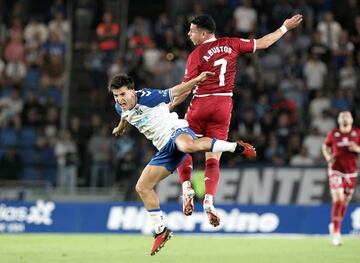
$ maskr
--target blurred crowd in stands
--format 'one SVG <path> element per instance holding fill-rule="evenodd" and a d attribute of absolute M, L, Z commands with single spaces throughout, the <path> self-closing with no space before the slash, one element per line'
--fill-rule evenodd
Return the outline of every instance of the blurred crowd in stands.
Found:
<path fill-rule="evenodd" d="M 238 156 L 224 154 L 221 167 L 234 167 L 251 164 L 284 165 L 325 165 L 321 152 L 321 145 L 329 129 L 336 127 L 337 112 L 349 108 L 355 116 L 355 125 L 360 125 L 360 2 L 355 0 L 336 1 L 332 0 L 267 1 L 253 0 L 204 0 L 200 1 L 186 1 L 188 6 L 177 9 L 173 0 L 170 10 L 164 9 L 155 19 L 137 15 L 124 27 L 110 10 L 104 10 L 100 23 L 93 26 L 92 42 L 86 44 L 87 53 L 82 66 L 88 70 L 91 86 L 89 91 L 91 104 L 114 104 L 106 93 L 107 79 L 119 72 L 127 73 L 133 77 L 138 88 L 168 88 L 182 81 L 187 57 L 194 48 L 187 37 L 189 25 L 186 21 L 191 14 L 210 13 L 217 23 L 217 35 L 250 38 L 258 38 L 280 27 L 285 19 L 296 13 L 303 13 L 304 21 L 301 27 L 288 33 L 268 50 L 239 56 L 234 100 L 234 106 L 229 139 L 234 140 L 240 138 L 255 144 L 259 158 L 250 162 Z M 124 136 L 116 138 L 111 135 L 111 131 L 119 119 L 112 111 L 107 117 L 93 111 L 91 119 L 85 121 L 70 113 L 67 130 L 61 129 L 59 121 L 64 81 L 64 71 L 65 41 L 71 28 L 67 19 L 64 2 L 55 0 L 48 14 L 39 16 L 23 12 L 20 0 L 15 2 L 8 11 L 0 13 L 0 179 L 49 180 L 52 184 L 72 190 L 76 185 L 95 187 L 117 184 L 127 190 L 138 177 L 138 170 L 148 162 L 155 150 L 135 129 L 129 128 Z M 119 52 L 120 32 L 126 27 L 126 52 Z M 194 156 L 196 169 L 202 169 L 202 153 Z M 183 117 L 190 98 L 175 110 Z"/>

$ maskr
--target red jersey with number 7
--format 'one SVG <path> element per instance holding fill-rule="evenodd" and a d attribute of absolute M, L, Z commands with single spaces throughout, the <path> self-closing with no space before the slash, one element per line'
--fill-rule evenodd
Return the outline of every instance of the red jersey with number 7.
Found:
<path fill-rule="evenodd" d="M 211 38 L 195 48 L 188 58 L 184 78 L 184 83 L 197 76 L 204 71 L 210 71 L 215 73 L 215 75 L 210 77 L 205 81 L 200 83 L 194 91 L 194 95 L 206 95 L 213 94 L 213 95 L 232 92 L 234 85 L 236 70 L 237 58 L 240 53 L 247 53 L 254 52 L 256 48 L 256 43 L 255 39 L 247 39 L 224 37 L 226 38 Z"/>
<path fill-rule="evenodd" d="M 357 173 L 357 160 L 358 154 L 355 152 L 349 151 L 350 142 L 354 142 L 358 145 L 360 145 L 360 129 L 356 128 L 352 128 L 351 132 L 345 133 L 341 132 L 339 128 L 336 128 L 328 132 L 327 137 L 325 141 L 325 145 L 332 148 L 332 150 L 335 160 L 335 162 L 330 165 L 330 169 L 346 174 Z"/>

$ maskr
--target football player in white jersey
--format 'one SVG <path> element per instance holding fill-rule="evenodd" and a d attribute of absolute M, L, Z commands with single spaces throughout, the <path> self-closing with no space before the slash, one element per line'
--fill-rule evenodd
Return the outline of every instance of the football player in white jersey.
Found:
<path fill-rule="evenodd" d="M 135 85 L 131 77 L 121 74 L 114 76 L 108 85 L 108 89 L 114 97 L 116 110 L 121 117 L 119 125 L 113 129 L 113 134 L 117 136 L 122 134 L 128 124 L 133 125 L 151 141 L 158 151 L 144 169 L 136 185 L 136 190 L 143 202 L 152 222 L 155 235 L 155 239 L 150 254 L 153 255 L 160 250 L 172 235 L 172 231 L 166 227 L 165 221 L 162 214 L 158 197 L 155 191 L 155 186 L 162 180 L 171 174 L 181 163 L 185 159 L 186 153 L 203 152 L 230 152 L 239 153 L 249 157 L 256 157 L 256 152 L 253 146 L 247 143 L 241 141 L 235 142 L 230 142 L 204 137 L 198 139 L 194 133 L 188 126 L 187 121 L 179 118 L 175 112 L 170 113 L 167 103 L 189 91 L 199 83 L 206 80 L 208 76 L 214 75 L 210 72 L 202 72 L 199 76 L 185 83 L 180 84 L 166 90 L 150 89 L 135 90 Z"/>

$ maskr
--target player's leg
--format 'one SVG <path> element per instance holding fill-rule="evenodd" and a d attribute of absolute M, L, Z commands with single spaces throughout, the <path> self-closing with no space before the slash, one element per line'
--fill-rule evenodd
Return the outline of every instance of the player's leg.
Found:
<path fill-rule="evenodd" d="M 182 186 L 183 211 L 184 215 L 188 216 L 192 215 L 194 208 L 194 200 L 195 192 L 191 185 L 191 175 L 193 168 L 193 164 L 192 157 L 190 154 L 186 154 L 186 158 L 185 159 L 177 169 L 177 171 L 179 176 L 179 180 Z"/>
<path fill-rule="evenodd" d="M 331 222 L 329 225 L 329 230 L 331 237 L 333 245 L 338 246 L 342 244 L 341 233 L 340 231 L 341 221 L 342 220 L 341 215 L 344 205 L 344 201 L 345 197 L 344 192 L 344 187 L 342 179 L 340 175 L 335 174 L 331 174 L 329 177 L 330 190 L 331 194 L 332 201 L 331 216 Z"/>
<path fill-rule="evenodd" d="M 353 176 L 355 177 L 347 177 L 343 178 L 344 190 L 344 199 L 342 208 L 340 212 L 340 234 L 341 232 L 341 224 L 346 214 L 346 211 L 349 204 L 351 200 L 356 187 L 357 181 L 357 177 Z"/>
<path fill-rule="evenodd" d="M 179 180 L 182 185 L 183 195 L 182 194 L 183 200 L 183 213 L 187 216 L 191 215 L 193 211 L 194 207 L 194 203 L 193 199 L 195 195 L 195 191 L 193 189 L 191 185 L 191 175 L 193 168 L 193 162 L 191 154 L 187 154 L 186 158 L 180 165 L 177 169 Z M 188 122 L 190 127 L 197 137 L 202 137 L 203 135 L 202 131 L 204 128 L 204 122 L 201 120 L 205 117 L 202 114 L 201 103 L 201 99 L 197 98 L 193 98 L 188 109 L 186 113 L 185 118 Z"/>
<path fill-rule="evenodd" d="M 207 152 L 205 155 L 205 173 L 204 177 L 205 181 L 205 195 L 203 203 L 203 208 L 208 217 L 210 224 L 215 227 L 220 224 L 220 218 L 214 206 L 214 197 L 216 193 L 220 178 L 220 164 L 221 152 L 216 153 L 214 152 Z M 205 129 L 205 136 L 225 140 L 227 139 L 230 124 L 232 108 L 232 97 L 215 97 L 212 98 L 214 105 L 219 105 L 211 115 L 212 117 L 207 123 Z"/>
<path fill-rule="evenodd" d="M 204 177 L 205 183 L 205 195 L 203 203 L 203 208 L 208 217 L 210 224 L 215 227 L 220 224 L 220 218 L 214 206 L 214 197 L 216 193 L 220 177 L 220 163 L 221 153 L 206 152 L 205 157 L 206 158 L 205 165 L 205 173 Z"/>
<path fill-rule="evenodd" d="M 143 171 L 136 185 L 136 190 L 138 193 L 144 204 L 144 206 L 147 211 L 151 221 L 155 235 L 154 234 L 155 239 L 151 251 L 151 255 L 155 255 L 164 245 L 168 239 L 170 239 L 172 235 L 172 231 L 166 228 L 166 224 L 161 210 L 159 200 L 157 195 L 155 191 L 155 186 L 162 180 L 167 177 L 170 173 L 165 167 L 159 166 L 147 165 Z"/>
<path fill-rule="evenodd" d="M 215 157 L 219 159 L 221 155 L 220 153 L 225 151 L 232 152 L 237 152 L 243 154 L 249 152 L 253 153 L 252 157 L 256 156 L 255 150 L 251 145 L 241 142 L 229 142 L 205 137 L 194 140 L 194 136 L 188 133 L 184 133 L 177 136 L 176 143 L 178 150 L 186 153 L 201 152 L 207 152 L 211 151 Z M 214 226 L 218 226 L 220 222 L 220 219 L 213 205 L 213 195 L 215 194 L 219 178 L 219 165 L 218 161 L 215 164 L 212 157 L 212 161 L 207 161 L 207 164 L 205 176 L 208 176 L 205 181 L 207 191 L 205 197 L 203 207 L 208 216 L 210 223 Z M 186 190 L 183 183 L 183 211 L 185 215 L 191 215 L 194 207 L 193 200 L 194 192 L 189 183 Z M 217 173 L 217 178 L 213 175 Z"/>

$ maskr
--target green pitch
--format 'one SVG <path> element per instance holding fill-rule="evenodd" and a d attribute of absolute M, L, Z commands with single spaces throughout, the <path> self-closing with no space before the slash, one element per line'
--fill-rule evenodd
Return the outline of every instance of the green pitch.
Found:
<path fill-rule="evenodd" d="M 63 235 L 41 234 L 32 235 L 28 234 L 0 235 L 0 263 L 7 263 L 138 263 L 159 262 L 198 263 L 226 263 L 230 262 L 253 263 L 303 263 L 345 263 L 360 263 L 360 238 L 345 237 L 343 247 L 333 247 L 326 237 L 301 237 L 297 238 L 281 237 L 258 238 L 254 237 L 227 236 L 223 237 L 215 235 L 201 236 L 191 236 L 179 235 L 175 235 L 158 254 L 152 257 L 148 255 L 152 244 L 152 237 L 139 235 Z"/>

